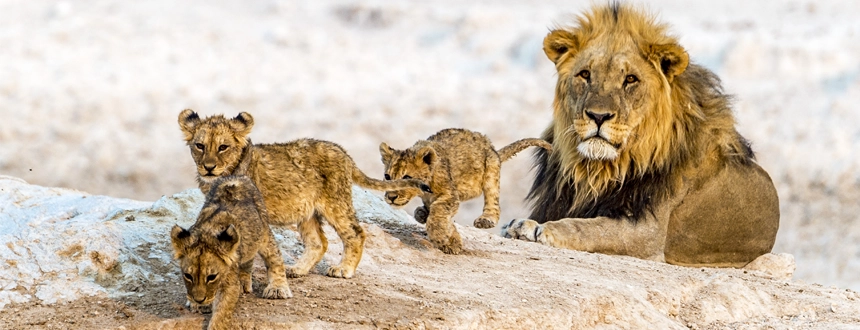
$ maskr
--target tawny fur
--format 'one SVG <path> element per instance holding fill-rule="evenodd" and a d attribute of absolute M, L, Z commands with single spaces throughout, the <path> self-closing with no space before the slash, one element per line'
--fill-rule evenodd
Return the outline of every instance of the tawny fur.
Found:
<path fill-rule="evenodd" d="M 533 204 L 532 220 L 514 220 L 503 228 L 504 235 L 572 249 L 633 256 L 691 266 L 741 266 L 770 251 L 774 243 L 779 221 L 778 199 L 771 179 L 757 163 L 747 141 L 737 132 L 728 96 L 724 94 L 718 78 L 709 70 L 689 62 L 687 53 L 667 31 L 667 25 L 657 22 L 653 16 L 631 6 L 615 4 L 597 6 L 580 17 L 575 27 L 552 30 L 544 40 L 544 51 L 558 71 L 553 120 L 543 135 L 553 146 L 553 154 L 538 152 L 536 159 L 536 178 L 529 196 Z"/>
<path fill-rule="evenodd" d="M 187 293 L 188 306 L 195 310 L 205 306 L 212 306 L 213 313 L 207 329 L 233 329 L 232 316 L 240 294 L 252 292 L 251 272 L 255 256 L 259 254 L 266 263 L 268 284 L 261 295 L 266 299 L 284 299 L 292 296 L 287 282 L 284 263 L 272 233 L 268 226 L 266 209 L 259 191 L 248 177 L 227 176 L 214 181 L 196 222 L 187 230 L 175 225 L 170 233 L 176 258 L 179 262 Z"/>
<path fill-rule="evenodd" d="M 462 251 L 462 240 L 451 219 L 458 210 L 459 203 L 484 194 L 484 204 L 483 213 L 473 222 L 476 228 L 492 228 L 497 224 L 500 214 L 499 199 L 500 171 L 501 163 L 528 147 L 535 146 L 550 150 L 552 146 L 544 140 L 531 138 L 517 141 L 497 151 L 487 137 L 480 133 L 462 129 L 445 129 L 424 140 L 419 141 L 406 150 L 391 149 L 385 142 L 380 145 L 380 151 L 385 168 L 386 178 L 414 178 L 428 183 L 433 193 L 423 193 L 421 197 L 424 205 L 415 209 L 415 219 L 421 223 L 426 223 L 426 229 L 431 242 L 444 253 L 457 254 Z M 386 202 L 397 207 L 403 206 L 417 195 L 413 191 L 388 191 L 386 195 Z"/>
<path fill-rule="evenodd" d="M 353 184 L 376 190 L 413 189 L 417 192 L 420 188 L 429 189 L 419 180 L 406 180 L 384 181 L 368 177 L 356 167 L 355 163 L 342 147 L 331 142 L 309 139 L 300 139 L 286 143 L 270 144 L 252 144 L 248 137 L 254 122 L 250 114 L 243 112 L 230 120 L 219 114 L 202 120 L 193 110 L 185 110 L 180 113 L 178 121 L 197 167 L 198 181 L 202 192 L 208 191 L 211 181 L 223 175 L 248 175 L 261 192 L 268 212 L 270 224 L 282 226 L 297 225 L 305 248 L 304 252 L 295 265 L 287 268 L 289 276 L 301 276 L 307 274 L 321 259 L 327 248 L 327 242 L 321 226 L 325 221 L 332 226 L 343 241 L 344 251 L 340 264 L 331 267 L 325 272 L 329 277 L 351 278 L 361 258 L 365 235 L 354 212 L 351 190 Z"/>

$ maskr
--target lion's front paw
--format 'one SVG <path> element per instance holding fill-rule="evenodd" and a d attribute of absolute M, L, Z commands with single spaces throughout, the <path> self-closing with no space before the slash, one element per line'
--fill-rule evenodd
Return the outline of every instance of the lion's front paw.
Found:
<path fill-rule="evenodd" d="M 248 273 L 240 273 L 240 282 L 244 293 L 251 293 L 252 291 L 252 282 L 251 275 Z"/>
<path fill-rule="evenodd" d="M 347 269 L 339 265 L 335 266 L 331 266 L 326 272 L 326 275 L 330 277 L 341 278 L 352 278 L 354 274 L 354 269 Z"/>
<path fill-rule="evenodd" d="M 487 229 L 495 227 L 497 223 L 497 220 L 493 220 L 489 218 L 485 217 L 479 217 L 474 221 L 473 225 L 477 228 L 483 229 Z"/>
<path fill-rule="evenodd" d="M 198 313 L 207 314 L 212 312 L 211 305 L 202 305 L 195 303 L 190 300 L 186 300 L 186 304 L 185 305 L 191 312 Z"/>
<path fill-rule="evenodd" d="M 290 298 L 293 296 L 289 287 L 286 283 L 279 284 L 270 283 L 264 290 L 261 297 L 268 299 L 283 299 Z"/>
<path fill-rule="evenodd" d="M 537 223 L 536 221 L 527 219 L 515 219 L 500 228 L 502 237 L 524 240 L 528 241 L 539 242 L 543 231 L 543 226 Z"/>
<path fill-rule="evenodd" d="M 450 236 L 446 239 L 440 240 L 438 241 L 434 240 L 433 242 L 436 247 L 444 253 L 456 255 L 461 253 L 463 249 L 462 239 L 459 233 L 455 229 Z"/>
<path fill-rule="evenodd" d="M 414 217 L 416 221 L 422 224 L 425 224 L 429 215 L 429 213 L 426 207 L 422 206 L 418 207 L 414 210 Z"/>

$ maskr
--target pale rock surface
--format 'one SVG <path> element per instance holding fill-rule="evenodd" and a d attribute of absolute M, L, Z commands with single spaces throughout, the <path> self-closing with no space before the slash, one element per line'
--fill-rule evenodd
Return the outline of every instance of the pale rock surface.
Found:
<path fill-rule="evenodd" d="M 403 321 L 406 328 L 485 329 L 509 329 L 652 328 L 669 329 L 730 327 L 735 328 L 850 328 L 860 326 L 860 304 L 856 292 L 788 280 L 794 264 L 790 255 L 778 254 L 761 257 L 746 269 L 685 268 L 631 258 L 556 249 L 532 243 L 510 240 L 469 227 L 459 226 L 467 252 L 458 256 L 445 255 L 430 246 L 421 227 L 402 211 L 390 209 L 378 196 L 354 187 L 354 203 L 368 235 L 365 251 L 356 279 L 372 288 L 376 294 L 394 299 L 434 301 L 433 306 L 441 314 L 430 313 Z M 175 222 L 186 227 L 193 222 L 204 198 L 195 188 L 150 203 L 92 195 L 74 190 L 34 186 L 14 177 L 0 177 L 0 253 L 7 266 L 0 269 L 0 305 L 37 301 L 47 307 L 93 295 L 112 297 L 150 293 L 155 286 L 181 283 L 171 254 L 167 232 Z M 274 317 L 241 316 L 237 320 L 242 326 L 266 329 L 287 326 L 297 329 L 344 327 L 337 318 L 296 322 Z M 133 329 L 199 329 L 202 317 L 173 318 L 130 325 Z M 274 228 L 288 264 L 301 252 L 295 233 L 285 228 Z M 332 230 L 326 230 L 330 249 L 316 273 L 338 260 L 342 248 Z M 347 280 L 322 278 L 322 286 L 339 286 Z M 397 308 L 382 301 L 366 302 L 372 308 Z M 307 290 L 292 280 L 293 290 L 300 295 Z"/>

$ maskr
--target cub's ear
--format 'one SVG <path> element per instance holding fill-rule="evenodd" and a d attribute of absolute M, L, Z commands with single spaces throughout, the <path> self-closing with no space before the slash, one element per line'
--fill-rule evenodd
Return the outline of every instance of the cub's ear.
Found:
<path fill-rule="evenodd" d="M 185 136 L 185 140 L 189 141 L 192 139 L 197 127 L 202 121 L 196 112 L 190 109 L 184 109 L 179 115 L 178 119 L 178 123 L 181 129 Z"/>
<path fill-rule="evenodd" d="M 388 145 L 384 142 L 382 142 L 379 147 L 380 154 L 382 159 L 382 161 L 385 165 L 389 164 L 393 155 L 393 149 Z"/>
<path fill-rule="evenodd" d="M 229 264 L 235 263 L 237 258 L 237 251 L 239 246 L 240 238 L 234 225 L 230 224 L 226 229 L 218 233 L 216 237 L 220 246 L 219 250 L 224 255 L 220 256 Z"/>
<path fill-rule="evenodd" d="M 645 51 L 649 60 L 656 65 L 665 76 L 670 83 L 679 75 L 685 71 L 689 63 L 689 57 L 684 48 L 677 44 L 673 43 L 672 44 L 654 45 L 649 45 Z"/>
<path fill-rule="evenodd" d="M 417 154 L 425 164 L 430 165 L 431 165 L 435 162 L 437 158 L 437 154 L 434 148 L 430 146 L 426 146 L 422 148 L 421 148 Z"/>
<path fill-rule="evenodd" d="M 170 236 L 174 250 L 174 258 L 178 259 L 184 256 L 187 247 L 191 245 L 191 235 L 189 231 L 177 225 L 175 225 L 172 227 Z"/>
<path fill-rule="evenodd" d="M 566 30 L 561 29 L 557 29 L 552 31 L 544 38 L 543 49 L 547 57 L 554 63 L 558 64 L 561 59 L 566 55 L 571 56 L 576 54 L 579 50 L 579 45 L 578 38 L 572 33 Z"/>
<path fill-rule="evenodd" d="M 240 112 L 236 117 L 229 120 L 229 124 L 238 137 L 244 137 L 248 135 L 253 127 L 254 123 L 254 119 L 249 113 L 245 112 Z"/>

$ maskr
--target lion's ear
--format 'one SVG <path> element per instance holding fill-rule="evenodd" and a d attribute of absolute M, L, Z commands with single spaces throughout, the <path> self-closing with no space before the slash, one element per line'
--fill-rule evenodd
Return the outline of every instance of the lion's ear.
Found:
<path fill-rule="evenodd" d="M 389 164 L 394 152 L 391 147 L 384 142 L 382 142 L 379 147 L 380 154 L 382 159 L 382 161 L 385 165 Z"/>
<path fill-rule="evenodd" d="M 544 39 L 543 49 L 546 55 L 552 62 L 557 64 L 559 60 L 566 54 L 575 54 L 578 50 L 579 44 L 575 35 L 567 30 L 558 29 L 550 32 Z"/>
<path fill-rule="evenodd" d="M 254 119 L 249 113 L 245 112 L 241 112 L 234 118 L 230 119 L 229 124 L 238 137 L 243 138 L 249 134 L 254 125 Z"/>
<path fill-rule="evenodd" d="M 426 146 L 419 150 L 418 154 L 424 164 L 431 165 L 437 160 L 437 155 L 434 148 L 430 146 Z"/>
<path fill-rule="evenodd" d="M 181 258 L 185 253 L 186 249 L 190 244 L 191 239 L 191 235 L 189 231 L 175 224 L 173 228 L 172 228 L 170 236 L 174 250 L 174 255 L 176 259 Z"/>
<path fill-rule="evenodd" d="M 192 139 L 197 126 L 202 122 L 198 114 L 190 109 L 184 109 L 179 115 L 178 119 L 178 123 L 181 129 L 185 136 L 185 140 L 189 141 Z"/>
<path fill-rule="evenodd" d="M 224 255 L 221 257 L 227 262 L 231 264 L 236 261 L 237 255 L 237 251 L 239 246 L 240 238 L 236 229 L 234 225 L 231 224 L 216 236 L 221 251 Z"/>
<path fill-rule="evenodd" d="M 649 46 L 647 50 L 648 58 L 659 67 L 662 72 L 670 83 L 674 80 L 673 79 L 685 71 L 689 63 L 689 57 L 684 48 L 677 44 L 671 43 L 673 44 L 653 45 Z"/>

